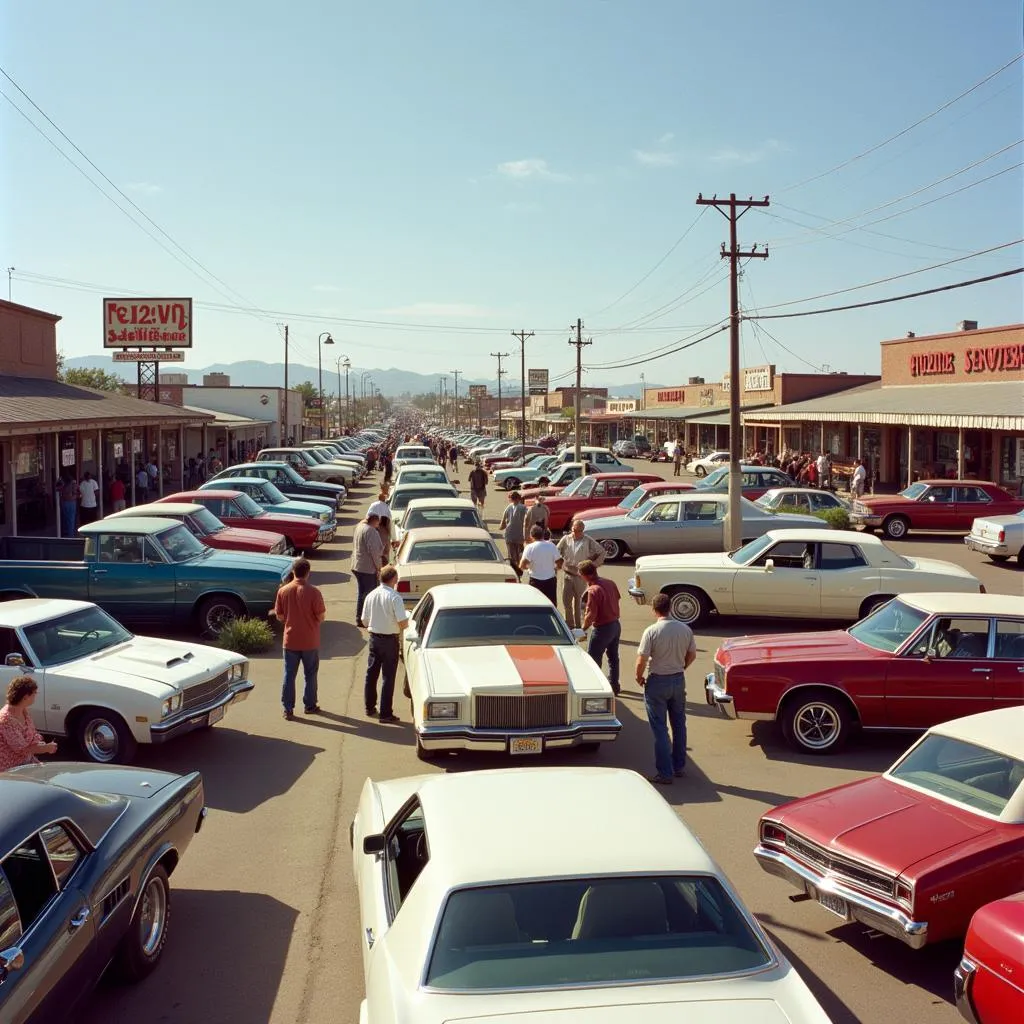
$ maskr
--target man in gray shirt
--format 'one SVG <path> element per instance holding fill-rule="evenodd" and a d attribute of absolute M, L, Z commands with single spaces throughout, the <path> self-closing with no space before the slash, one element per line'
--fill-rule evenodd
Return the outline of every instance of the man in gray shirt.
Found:
<path fill-rule="evenodd" d="M 499 526 L 503 531 L 503 535 L 506 545 L 509 561 L 518 578 L 522 579 L 523 571 L 519 564 L 523 556 L 527 510 L 519 491 L 513 491 L 509 496 L 509 502 L 504 511 Z"/>
<path fill-rule="evenodd" d="M 687 625 L 669 617 L 670 597 L 660 592 L 652 601 L 656 621 L 644 631 L 639 645 L 636 666 L 636 682 L 643 691 L 648 719 L 654 738 L 656 774 L 649 780 L 658 785 L 672 785 L 674 777 L 681 777 L 684 773 L 686 758 L 685 684 L 684 671 L 696 658 L 696 645 L 693 632 Z M 645 667 L 649 671 L 645 680 Z"/>
<path fill-rule="evenodd" d="M 368 513 L 364 520 L 357 524 L 353 535 L 351 568 L 357 582 L 356 624 L 362 628 L 362 615 L 365 598 L 377 585 L 378 571 L 382 564 L 384 544 L 379 531 L 380 516 L 375 513 Z"/>

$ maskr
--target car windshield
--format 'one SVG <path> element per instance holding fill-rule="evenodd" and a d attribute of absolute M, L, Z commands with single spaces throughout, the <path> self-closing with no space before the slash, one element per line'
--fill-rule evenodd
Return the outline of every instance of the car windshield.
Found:
<path fill-rule="evenodd" d="M 411 563 L 439 561 L 464 561 L 497 562 L 502 560 L 492 542 L 482 540 L 422 540 L 415 543 L 408 551 L 404 561 Z"/>
<path fill-rule="evenodd" d="M 729 557 L 734 563 L 745 565 L 751 563 L 774 542 L 768 535 L 762 535 L 730 553 Z"/>
<path fill-rule="evenodd" d="M 653 500 L 649 498 L 635 505 L 626 515 L 632 520 L 643 520 L 654 504 Z"/>
<path fill-rule="evenodd" d="M 190 518 L 200 527 L 203 536 L 211 535 L 226 529 L 225 524 L 211 511 L 208 508 L 202 507 L 190 514 Z"/>
<path fill-rule="evenodd" d="M 416 483 L 439 482 L 443 483 L 447 482 L 447 475 L 445 470 L 439 468 L 434 470 L 424 468 L 420 469 L 403 469 L 400 474 L 400 483 Z"/>
<path fill-rule="evenodd" d="M 920 627 L 928 617 L 926 613 L 915 608 L 899 599 L 893 599 L 848 629 L 849 634 L 861 643 L 881 651 L 892 652 L 901 647 Z"/>
<path fill-rule="evenodd" d="M 42 668 L 55 666 L 92 655 L 132 639 L 133 635 L 105 612 L 94 606 L 74 611 L 46 622 L 25 627 L 25 636 Z"/>
<path fill-rule="evenodd" d="M 317 463 L 324 464 L 329 461 L 326 455 L 320 451 L 315 449 L 306 449 L 311 458 Z"/>
<path fill-rule="evenodd" d="M 591 477 L 580 476 L 562 490 L 562 496 L 578 495 L 583 496 L 589 495 L 593 487 L 593 482 Z"/>
<path fill-rule="evenodd" d="M 929 734 L 886 774 L 891 778 L 924 790 L 968 808 L 997 816 L 1002 813 L 1010 799 L 1024 783 L 1024 761 L 965 741 L 937 734 Z"/>
<path fill-rule="evenodd" d="M 250 518 L 261 515 L 263 511 L 262 507 L 247 494 L 243 492 L 239 492 L 238 496 L 233 499 L 246 517 Z"/>
<path fill-rule="evenodd" d="M 556 988 L 701 978 L 761 970 L 772 962 L 772 955 L 717 878 L 703 875 L 628 876 L 624 877 L 575 878 L 458 889 L 446 899 L 428 962 L 426 984 L 436 989 L 464 991 Z"/>
<path fill-rule="evenodd" d="M 478 512 L 474 509 L 444 508 L 426 509 L 409 510 L 403 522 L 404 527 L 409 530 L 422 527 L 451 527 L 455 526 L 482 527 Z"/>
<path fill-rule="evenodd" d="M 469 646 L 488 646 L 505 644 L 526 645 L 571 645 L 572 641 L 562 625 L 553 606 L 549 608 L 540 607 L 463 608 L 439 610 L 435 615 L 426 646 L 430 648 L 445 648 Z"/>
<path fill-rule="evenodd" d="M 403 488 L 395 490 L 388 502 L 393 512 L 406 509 L 411 500 L 441 496 L 445 492 L 412 488 L 407 490 Z M 444 496 L 454 497 L 458 495 L 452 487 L 449 493 Z"/>
<path fill-rule="evenodd" d="M 277 487 L 277 486 L 268 480 L 262 480 L 261 485 L 262 494 L 266 498 L 273 504 L 281 504 L 289 500 Z"/>
<path fill-rule="evenodd" d="M 728 467 L 722 467 L 708 474 L 703 481 L 695 485 L 699 489 L 717 486 L 724 481 L 727 481 L 729 472 Z"/>
<path fill-rule="evenodd" d="M 527 466 L 535 468 L 542 466 L 548 461 L 549 457 L 547 454 L 542 453 L 533 456 L 527 463 Z"/>
<path fill-rule="evenodd" d="M 213 550 L 204 545 L 183 525 L 178 525 L 157 535 L 158 540 L 173 562 L 180 563 Z"/>
<path fill-rule="evenodd" d="M 632 509 L 637 503 L 641 501 L 648 492 L 647 488 L 643 486 L 637 486 L 632 490 L 619 502 L 618 507 L 624 510 Z"/>
<path fill-rule="evenodd" d="M 928 489 L 927 485 L 923 483 L 915 483 L 900 492 L 900 496 L 913 500 L 919 499 Z"/>

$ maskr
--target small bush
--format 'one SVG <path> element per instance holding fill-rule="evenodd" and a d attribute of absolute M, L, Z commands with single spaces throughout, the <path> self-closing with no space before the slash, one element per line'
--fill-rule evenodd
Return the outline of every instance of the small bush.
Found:
<path fill-rule="evenodd" d="M 833 530 L 846 530 L 850 529 L 850 519 L 848 511 L 842 508 L 835 507 L 829 509 L 816 511 L 811 514 L 820 519 L 824 520 Z"/>
<path fill-rule="evenodd" d="M 258 618 L 244 617 L 231 620 L 223 625 L 217 639 L 218 646 L 244 655 L 259 654 L 267 651 L 275 644 L 275 634 L 267 621 Z"/>

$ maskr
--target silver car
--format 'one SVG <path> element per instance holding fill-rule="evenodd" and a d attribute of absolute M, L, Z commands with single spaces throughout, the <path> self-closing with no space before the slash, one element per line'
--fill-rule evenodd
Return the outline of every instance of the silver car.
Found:
<path fill-rule="evenodd" d="M 692 491 L 675 494 L 656 495 L 633 508 L 626 515 L 604 518 L 588 523 L 586 533 L 603 545 L 608 561 L 627 555 L 667 554 L 686 552 L 720 552 L 725 548 L 724 520 L 728 510 L 728 496 L 723 494 L 706 495 Z M 743 544 L 771 530 L 824 526 L 821 519 L 806 515 L 776 515 L 759 508 L 747 499 L 741 498 L 743 526 L 742 537 Z"/>

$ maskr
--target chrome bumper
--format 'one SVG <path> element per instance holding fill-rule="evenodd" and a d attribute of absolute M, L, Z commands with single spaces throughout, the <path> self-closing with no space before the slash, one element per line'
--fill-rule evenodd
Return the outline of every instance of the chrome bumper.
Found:
<path fill-rule="evenodd" d="M 971 985 L 977 966 L 970 958 L 964 955 L 954 973 L 954 998 L 955 1004 L 962 1018 L 972 1024 L 980 1024 L 974 1011 L 970 994 Z"/>
<path fill-rule="evenodd" d="M 318 545 L 333 541 L 336 534 L 336 525 L 330 525 L 328 526 L 321 526 L 318 531 L 317 542 Z"/>
<path fill-rule="evenodd" d="M 508 752 L 511 739 L 530 738 L 541 738 L 543 750 L 568 748 L 587 743 L 613 742 L 623 727 L 617 717 L 592 723 L 576 723 L 570 726 L 553 729 L 541 729 L 508 731 L 498 730 L 479 730 L 469 726 L 416 726 L 417 737 L 423 748 L 430 751 L 463 750 L 500 753 Z"/>
<path fill-rule="evenodd" d="M 869 526 L 876 527 L 881 525 L 883 518 L 881 515 L 868 514 L 850 513 L 849 520 L 851 525 L 860 526 Z"/>
<path fill-rule="evenodd" d="M 784 852 L 759 844 L 754 851 L 754 855 L 763 870 L 788 882 L 795 888 L 816 900 L 818 892 L 833 895 L 845 901 L 849 912 L 848 920 L 855 920 L 872 929 L 900 940 L 914 949 L 922 948 L 927 942 L 928 923 L 913 920 L 902 911 L 851 888 L 838 880 L 816 872 Z"/>
<path fill-rule="evenodd" d="M 150 726 L 150 742 L 158 744 L 192 731 L 205 727 L 210 724 L 210 715 L 233 704 L 245 701 L 256 685 L 248 679 L 235 683 L 225 695 L 213 701 Z"/>
<path fill-rule="evenodd" d="M 646 592 L 637 584 L 634 578 L 629 578 L 627 588 L 629 595 L 633 597 L 637 604 L 642 605 L 646 605 Z"/>
<path fill-rule="evenodd" d="M 978 538 L 973 535 L 969 535 L 964 538 L 964 542 L 968 549 L 988 555 L 1004 556 L 1009 557 L 1011 553 L 1007 544 L 981 538 Z"/>
<path fill-rule="evenodd" d="M 714 673 L 709 673 L 705 680 L 705 695 L 707 704 L 717 708 L 726 718 L 734 719 L 738 717 L 734 702 L 733 697 L 716 683 Z"/>

